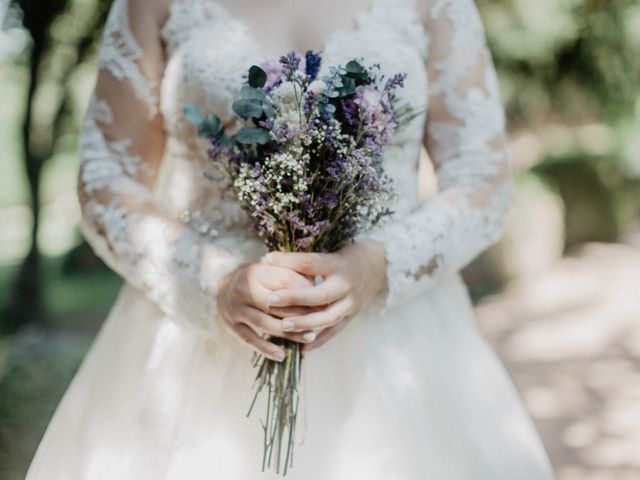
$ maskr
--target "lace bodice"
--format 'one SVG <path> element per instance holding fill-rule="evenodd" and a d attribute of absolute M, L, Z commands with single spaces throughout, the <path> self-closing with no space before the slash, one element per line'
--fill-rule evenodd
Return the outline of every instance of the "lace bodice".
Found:
<path fill-rule="evenodd" d="M 162 21 L 150 14 L 142 0 L 115 0 L 104 34 L 100 55 L 98 81 L 81 137 L 81 165 L 79 190 L 83 211 L 82 229 L 97 253 L 132 285 L 143 291 L 169 317 L 215 334 L 216 294 L 219 279 L 243 262 L 253 261 L 262 248 L 249 223 L 206 157 L 206 146 L 181 113 L 185 103 L 193 103 L 229 122 L 233 117 L 230 106 L 239 89 L 247 67 L 286 52 L 265 52 L 251 35 L 247 26 L 214 0 L 174 0 Z M 388 285 L 386 308 L 396 305 L 433 286 L 443 274 L 461 268 L 499 236 L 507 209 L 510 187 L 510 170 L 503 139 L 504 123 L 493 66 L 485 45 L 483 29 L 473 0 L 429 0 L 420 8 L 411 0 L 373 0 L 369 9 L 357 16 L 355 29 L 335 32 L 324 42 L 324 68 L 361 56 L 367 63 L 380 63 L 385 71 L 408 73 L 406 86 L 399 94 L 418 107 L 428 106 L 428 113 L 418 117 L 386 147 L 384 163 L 400 194 L 393 216 L 385 225 L 360 237 L 380 241 L 386 249 Z M 419 151 L 424 139 L 437 168 L 440 192 L 423 205 L 418 200 L 417 172 Z"/>

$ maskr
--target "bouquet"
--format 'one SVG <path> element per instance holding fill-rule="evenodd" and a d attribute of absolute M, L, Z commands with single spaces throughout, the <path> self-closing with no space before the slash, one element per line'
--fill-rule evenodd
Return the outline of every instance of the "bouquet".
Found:
<path fill-rule="evenodd" d="M 319 77 L 321 57 L 309 50 L 303 57 L 290 53 L 259 66 L 252 65 L 232 107 L 239 120 L 234 133 L 227 132 L 218 117 L 212 114 L 203 115 L 196 106 L 186 105 L 185 116 L 197 126 L 201 136 L 209 139 L 209 158 L 224 171 L 237 201 L 248 214 L 258 235 L 270 250 L 290 252 L 334 252 L 350 242 L 357 234 L 374 226 L 391 213 L 390 206 L 395 195 L 390 178 L 382 170 L 382 152 L 398 128 L 417 114 L 408 105 L 400 105 L 395 93 L 403 84 L 406 75 L 399 73 L 387 79 L 381 73 L 379 64 L 367 68 L 358 60 L 329 68 L 327 76 Z M 299 343 L 272 337 L 273 342 L 283 346 L 287 356 L 281 363 L 256 354 L 253 364 L 257 370 L 255 393 L 249 415 L 260 393 L 266 390 L 266 414 L 262 424 L 264 432 L 263 470 L 274 463 L 276 472 L 285 474 L 292 464 L 295 428 L 297 419 L 302 358 Z"/>

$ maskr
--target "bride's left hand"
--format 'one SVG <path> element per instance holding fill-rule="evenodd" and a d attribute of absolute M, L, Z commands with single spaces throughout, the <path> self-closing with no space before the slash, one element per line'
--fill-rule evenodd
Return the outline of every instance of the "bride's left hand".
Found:
<path fill-rule="evenodd" d="M 313 277 L 320 276 L 324 280 L 314 287 L 278 290 L 270 294 L 269 303 L 275 307 L 325 307 L 315 312 L 300 316 L 293 316 L 283 319 L 283 330 L 293 332 L 304 332 L 312 330 L 318 333 L 316 340 L 303 346 L 303 351 L 307 352 L 322 345 L 344 328 L 347 322 L 367 306 L 375 295 L 386 286 L 386 262 L 382 245 L 375 241 L 364 240 L 348 245 L 335 253 L 299 253 L 271 252 L 263 257 L 262 261 L 276 266 L 288 268 L 302 274 Z"/>

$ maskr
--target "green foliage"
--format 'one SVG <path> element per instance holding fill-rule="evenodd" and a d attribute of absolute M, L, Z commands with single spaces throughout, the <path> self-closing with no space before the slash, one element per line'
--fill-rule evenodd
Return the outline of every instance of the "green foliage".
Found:
<path fill-rule="evenodd" d="M 575 0 L 541 0 L 534 2 L 523 0 L 480 0 L 480 4 L 491 48 L 502 79 L 510 116 L 520 124 L 529 124 L 541 115 L 560 115 L 564 121 L 582 121 L 595 118 L 615 122 L 622 116 L 633 115 L 640 88 L 640 44 L 638 33 L 640 26 L 640 7 L 637 2 L 630 0 L 611 2 Z"/>
<path fill-rule="evenodd" d="M 262 104 L 261 100 L 242 98 L 235 101 L 232 105 L 233 110 L 239 117 L 243 119 L 248 120 L 252 118 L 259 118 L 263 114 Z"/>
<path fill-rule="evenodd" d="M 251 120 L 258 121 L 261 119 L 273 118 L 274 114 L 273 108 L 262 89 L 266 81 L 266 73 L 264 79 L 260 76 L 256 79 L 256 73 L 253 74 L 250 72 L 255 71 L 265 72 L 257 66 L 252 66 L 249 71 L 249 83 L 241 88 L 240 93 L 241 98 L 235 101 L 232 105 L 233 111 L 241 118 L 245 120 Z"/>
<path fill-rule="evenodd" d="M 244 126 L 240 129 L 235 136 L 236 142 L 243 144 L 256 144 L 263 145 L 269 142 L 271 138 L 269 131 L 263 128 L 251 127 Z"/>
<path fill-rule="evenodd" d="M 209 139 L 216 139 L 226 144 L 231 145 L 235 143 L 249 145 L 253 144 L 264 145 L 270 141 L 270 131 L 256 125 L 262 120 L 274 117 L 273 107 L 262 89 L 266 83 L 267 77 L 265 72 L 259 67 L 254 65 L 249 68 L 247 84 L 240 89 L 240 98 L 232 103 L 232 110 L 247 123 L 238 132 L 231 136 L 227 136 L 223 125 L 219 117 L 211 113 L 203 114 L 197 106 L 190 104 L 185 105 L 183 112 L 187 120 L 198 128 L 199 136 Z"/>
<path fill-rule="evenodd" d="M 331 74 L 322 78 L 326 86 L 325 90 L 318 96 L 318 102 L 322 110 L 327 113 L 332 114 L 336 112 L 336 103 L 339 99 L 353 94 L 358 86 L 366 84 L 369 80 L 367 71 L 357 60 L 351 60 L 343 67 L 331 67 L 329 73 Z"/>
<path fill-rule="evenodd" d="M 248 85 L 255 89 L 259 89 L 263 88 L 266 83 L 267 79 L 267 75 L 265 71 L 261 68 L 255 65 L 250 67 L 248 74 Z"/>
<path fill-rule="evenodd" d="M 498 71 L 511 129 L 516 133 L 531 133 L 539 138 L 542 145 L 535 172 L 559 187 L 568 212 L 591 212 L 587 214 L 571 214 L 567 219 L 568 243 L 592 240 L 615 239 L 617 234 L 640 216 L 636 192 L 640 171 L 640 145 L 637 140 L 640 127 L 640 6 L 636 0 L 622 0 L 614 2 L 591 0 L 478 0 L 490 45 Z M 603 142 L 598 136 L 582 135 L 579 129 L 591 125 L 607 139 Z M 596 230 L 583 223 L 599 224 Z M 600 215 L 607 215 L 608 221 L 599 221 Z M 593 196 L 583 191 L 594 188 Z"/>

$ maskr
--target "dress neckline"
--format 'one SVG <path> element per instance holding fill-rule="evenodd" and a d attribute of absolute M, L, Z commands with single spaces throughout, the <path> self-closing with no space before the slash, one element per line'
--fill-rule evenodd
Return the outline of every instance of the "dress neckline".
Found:
<path fill-rule="evenodd" d="M 312 49 L 316 53 L 322 53 L 338 38 L 343 38 L 346 36 L 356 35 L 362 32 L 363 25 L 366 21 L 374 16 L 378 4 L 385 0 L 368 0 L 367 5 L 361 10 L 356 11 L 353 15 L 351 26 L 337 29 L 330 32 L 317 47 L 320 50 Z M 228 22 L 233 22 L 243 30 L 243 32 L 250 43 L 255 46 L 262 56 L 276 58 L 293 51 L 299 54 L 304 54 L 304 51 L 300 52 L 293 48 L 289 48 L 277 53 L 270 48 L 266 48 L 263 43 L 251 33 L 251 29 L 248 23 L 240 17 L 234 14 L 225 6 L 214 0 L 202 0 L 209 3 L 213 6 L 225 17 Z M 174 3 L 180 0 L 175 0 Z M 304 49 L 306 51 L 311 49 Z"/>

